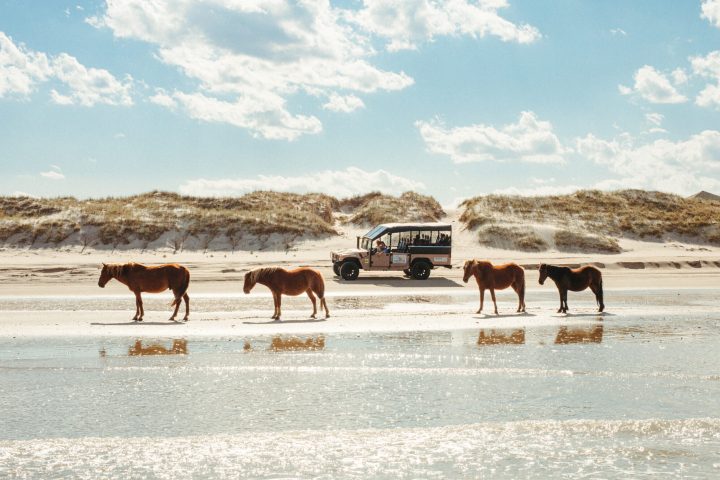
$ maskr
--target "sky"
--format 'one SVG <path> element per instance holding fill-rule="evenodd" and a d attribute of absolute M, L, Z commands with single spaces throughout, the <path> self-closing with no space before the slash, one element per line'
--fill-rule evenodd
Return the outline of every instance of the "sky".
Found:
<path fill-rule="evenodd" d="M 688 195 L 704 190 L 720 193 L 720 0 L 336 0 L 166 0 L 50 1 L 0 0 L 0 195 L 104 197 L 163 190 L 195 195 L 240 195 L 255 190 L 320 192 L 342 197 L 378 190 L 396 195 L 408 190 L 435 196 L 444 206 L 478 194 L 501 193 L 534 195 L 567 193 L 582 188 L 640 188 Z"/>

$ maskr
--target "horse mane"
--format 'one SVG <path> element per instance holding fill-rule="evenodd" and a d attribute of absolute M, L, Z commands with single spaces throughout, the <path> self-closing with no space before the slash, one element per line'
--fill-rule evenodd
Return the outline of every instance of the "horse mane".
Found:
<path fill-rule="evenodd" d="M 266 279 L 270 275 L 283 269 L 279 267 L 260 267 L 262 268 L 257 268 L 248 272 L 251 283 L 255 284 Z"/>
<path fill-rule="evenodd" d="M 127 270 L 140 264 L 133 262 L 122 264 L 108 264 L 104 265 L 108 268 L 108 271 L 112 277 L 117 278 L 127 273 Z"/>

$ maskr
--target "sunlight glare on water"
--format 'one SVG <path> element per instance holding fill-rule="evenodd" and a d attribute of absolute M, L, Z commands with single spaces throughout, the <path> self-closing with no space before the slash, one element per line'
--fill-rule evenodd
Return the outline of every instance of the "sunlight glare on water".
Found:
<path fill-rule="evenodd" d="M 720 340 L 712 315 L 702 314 L 681 319 L 637 317 L 573 324 L 481 329 L 463 331 L 214 338 L 31 337 L 0 340 L 0 418 L 0 477 L 96 478 L 98 471 L 111 478 L 241 477 L 386 478 L 436 478 L 592 476 L 607 478 L 666 474 L 708 477 L 720 475 L 720 376 L 717 369 Z"/>

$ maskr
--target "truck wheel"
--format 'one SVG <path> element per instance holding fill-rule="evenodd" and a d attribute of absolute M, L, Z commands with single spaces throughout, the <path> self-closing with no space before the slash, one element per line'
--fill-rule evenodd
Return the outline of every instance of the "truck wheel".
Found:
<path fill-rule="evenodd" d="M 403 271 L 405 276 L 408 277 L 410 277 L 412 275 L 412 271 L 409 269 L 404 269 Z"/>
<path fill-rule="evenodd" d="M 346 262 L 341 265 L 340 269 L 340 273 L 341 277 L 345 280 L 356 280 L 359 274 L 359 269 L 358 265 L 354 262 L 350 261 L 351 262 Z"/>
<path fill-rule="evenodd" d="M 418 261 L 413 265 L 411 269 L 411 273 L 413 278 L 419 280 L 423 280 L 427 279 L 430 275 L 431 268 L 430 264 L 424 261 Z"/>
<path fill-rule="evenodd" d="M 335 262 L 334 264 L 333 262 L 333 271 L 336 276 L 340 276 L 340 268 L 341 264 L 339 262 Z"/>

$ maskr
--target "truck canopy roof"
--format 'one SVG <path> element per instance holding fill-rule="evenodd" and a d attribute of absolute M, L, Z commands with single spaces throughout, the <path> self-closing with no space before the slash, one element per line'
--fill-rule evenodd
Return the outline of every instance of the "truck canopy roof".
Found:
<path fill-rule="evenodd" d="M 385 234 L 391 233 L 413 231 L 451 231 L 453 227 L 449 224 L 436 222 L 431 222 L 427 223 L 392 223 L 382 224 L 377 226 L 364 235 L 366 238 L 374 239 Z"/>

